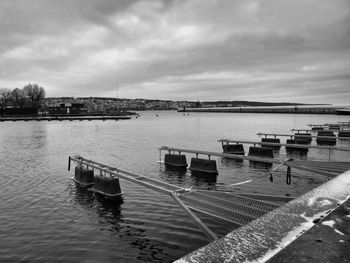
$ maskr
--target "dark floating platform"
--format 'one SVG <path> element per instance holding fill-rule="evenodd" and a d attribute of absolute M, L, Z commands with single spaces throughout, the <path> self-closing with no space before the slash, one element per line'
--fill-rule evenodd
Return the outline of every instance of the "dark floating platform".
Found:
<path fill-rule="evenodd" d="M 122 199 L 122 194 L 119 182 L 119 178 L 111 177 L 110 178 L 99 176 L 95 176 L 95 183 L 93 187 L 89 189 L 91 191 L 101 195 L 105 198 L 112 201 L 118 201 Z"/>
<path fill-rule="evenodd" d="M 237 144 L 233 144 L 225 143 L 227 144 L 222 143 L 223 152 L 225 153 L 229 153 L 234 154 L 244 155 L 244 148 L 243 144 L 235 143 Z"/>
<path fill-rule="evenodd" d="M 164 161 L 166 167 L 170 170 L 185 171 L 187 170 L 187 166 L 186 155 L 180 154 L 165 154 Z"/>
<path fill-rule="evenodd" d="M 89 187 L 94 185 L 95 183 L 94 174 L 93 170 L 87 169 L 80 166 L 76 166 L 75 169 L 75 173 L 73 178 L 72 179 L 78 184 L 83 187 Z"/>
<path fill-rule="evenodd" d="M 218 172 L 216 162 L 215 160 L 204 159 L 200 158 L 191 158 L 190 170 L 192 174 L 198 176 L 200 175 L 205 176 L 214 176 L 216 179 L 216 177 L 218 174 Z"/>

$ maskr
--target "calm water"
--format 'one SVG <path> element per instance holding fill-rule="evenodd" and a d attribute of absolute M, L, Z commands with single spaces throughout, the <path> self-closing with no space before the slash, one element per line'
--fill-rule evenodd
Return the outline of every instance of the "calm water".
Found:
<path fill-rule="evenodd" d="M 269 182 L 266 168 L 252 165 L 247 162 L 242 162 L 217 158 L 219 173 L 216 184 L 187 174 L 166 171 L 162 164 L 158 164 L 159 156 L 158 148 L 163 145 L 220 152 L 222 147 L 216 140 L 223 138 L 250 140 L 260 140 L 256 134 L 260 131 L 265 132 L 288 133 L 291 128 L 305 128 L 308 123 L 320 124 L 348 120 L 347 116 L 325 115 L 231 114 L 210 114 L 202 113 L 186 115 L 174 112 L 143 112 L 140 118 L 124 121 L 22 122 L 6 122 L 0 123 L 1 190 L 0 195 L 0 262 L 167 262 L 172 261 L 209 242 L 206 238 L 176 204 L 170 197 L 121 180 L 121 186 L 124 193 L 124 202 L 120 205 L 110 203 L 89 192 L 79 189 L 69 178 L 73 173 L 67 171 L 67 156 L 78 154 L 87 158 L 183 186 L 210 189 L 265 193 L 298 196 L 330 178 L 293 170 L 292 185 L 285 185 L 285 167 L 277 172 L 273 183 Z M 202 218 L 214 231 L 222 235 L 237 227 L 206 218 Z M 327 160 L 329 155 L 327 151 L 312 149 L 307 158 Z M 349 155 L 343 152 L 332 153 L 332 159 L 349 160 Z M 233 188 L 226 185 L 247 180 L 254 179 L 252 183 Z M 285 158 L 285 151 L 281 149 L 279 158 Z M 306 158 L 301 155 L 293 158 Z M 188 162 L 192 156 L 188 153 Z"/>

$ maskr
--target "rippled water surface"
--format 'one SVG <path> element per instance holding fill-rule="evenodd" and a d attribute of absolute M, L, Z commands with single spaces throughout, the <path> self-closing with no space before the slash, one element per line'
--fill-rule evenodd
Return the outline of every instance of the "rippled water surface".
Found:
<path fill-rule="evenodd" d="M 84 157 L 172 183 L 180 186 L 207 189 L 265 193 L 297 196 L 330 179 L 323 176 L 293 170 L 292 185 L 286 185 L 284 167 L 276 173 L 275 180 L 271 183 L 267 174 L 267 168 L 238 161 L 216 158 L 219 171 L 217 182 L 209 182 L 202 178 L 194 177 L 188 172 L 184 174 L 168 171 L 158 162 L 159 158 L 158 148 L 162 145 L 221 152 L 221 145 L 216 141 L 221 138 L 226 138 L 258 141 L 257 132 L 289 133 L 290 128 L 305 128 L 308 123 L 320 124 L 348 120 L 346 116 L 327 115 L 227 114 L 216 113 L 212 114 L 198 113 L 185 114 L 173 112 L 142 112 L 140 117 L 122 121 L 2 122 L 0 132 L 1 184 L 0 199 L 0 262 L 170 262 L 209 242 L 206 237 L 192 222 L 169 196 L 121 180 L 121 186 L 124 193 L 124 200 L 122 204 L 113 204 L 77 186 L 70 179 L 73 173 L 67 171 L 67 156 L 79 154 Z M 222 235 L 237 227 L 225 223 L 201 217 L 217 234 Z M 328 151 L 312 149 L 308 154 L 309 159 L 328 160 Z M 335 160 L 349 160 L 349 155 L 344 152 L 331 153 L 331 158 Z M 253 183 L 232 187 L 227 185 L 247 180 L 254 179 Z M 282 148 L 277 157 L 285 158 L 285 152 Z M 187 154 L 187 161 L 194 155 Z M 294 156 L 294 158 L 307 158 L 304 156 Z"/>

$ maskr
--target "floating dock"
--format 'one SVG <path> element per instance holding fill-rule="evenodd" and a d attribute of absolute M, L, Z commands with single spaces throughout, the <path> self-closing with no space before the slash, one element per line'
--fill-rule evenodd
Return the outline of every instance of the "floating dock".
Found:
<path fill-rule="evenodd" d="M 204 214 L 208 216 L 234 224 L 238 226 L 244 225 L 257 218 L 279 207 L 279 205 L 259 199 L 259 197 L 251 198 L 253 197 L 227 192 L 203 191 L 184 188 L 174 185 L 143 175 L 136 174 L 131 172 L 90 160 L 84 158 L 80 156 L 69 157 L 68 164 L 69 171 L 73 161 L 79 168 L 83 166 L 87 169 L 95 170 L 100 174 L 108 175 L 108 178 L 117 178 L 149 188 L 164 194 L 170 195 L 174 200 L 203 232 L 212 240 L 217 240 L 218 236 L 212 231 L 199 219 L 195 213 Z M 282 197 L 278 201 L 285 202 L 289 200 Z M 272 200 L 278 200 L 276 195 Z M 266 195 L 264 199 L 269 198 Z"/>
<path fill-rule="evenodd" d="M 267 142 L 247 141 L 241 140 L 223 139 L 219 139 L 218 142 L 220 142 L 224 145 L 226 145 L 230 143 L 243 144 L 261 145 L 266 146 L 275 147 L 279 147 L 283 146 L 287 148 L 286 149 L 290 148 L 301 149 L 308 149 L 312 148 L 317 149 L 321 149 L 328 150 L 329 152 L 329 159 L 330 157 L 330 152 L 333 151 L 341 151 L 350 152 L 350 148 L 349 147 L 339 146 L 331 146 L 319 145 L 299 144 L 279 143 Z"/>
<path fill-rule="evenodd" d="M 232 159 L 237 159 L 263 163 L 270 164 L 275 164 L 278 166 L 284 165 L 285 166 L 319 174 L 334 177 L 345 171 L 350 170 L 350 162 L 324 161 L 313 161 L 297 160 L 289 159 L 281 160 L 273 158 L 252 156 L 243 155 L 237 154 L 223 153 L 191 149 L 176 148 L 172 147 L 163 146 L 158 150 L 163 151 L 168 151 L 186 153 L 191 153 L 197 156 L 200 154 L 210 156 L 217 156 Z"/>
<path fill-rule="evenodd" d="M 256 135 L 262 136 L 266 136 L 265 137 L 269 136 L 273 136 L 275 138 L 279 136 L 280 137 L 289 137 L 292 139 L 296 136 L 300 138 L 307 138 L 305 139 L 311 138 L 315 138 L 317 139 L 322 138 L 327 139 L 331 139 L 335 138 L 339 140 L 350 140 L 350 137 L 344 137 L 334 136 L 336 137 L 330 136 L 321 136 L 313 135 L 293 134 L 289 134 L 271 133 L 261 133 L 261 132 Z"/>

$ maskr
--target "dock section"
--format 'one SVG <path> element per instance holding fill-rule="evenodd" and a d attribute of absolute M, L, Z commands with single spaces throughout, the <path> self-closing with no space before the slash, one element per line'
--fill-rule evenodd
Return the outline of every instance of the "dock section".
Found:
<path fill-rule="evenodd" d="M 80 156 L 70 156 L 68 160 L 68 170 L 70 170 L 72 162 L 81 167 L 94 173 L 102 175 L 107 178 L 115 178 L 124 180 L 132 183 L 137 184 L 161 193 L 171 196 L 174 200 L 192 220 L 207 236 L 211 240 L 217 240 L 218 236 L 210 229 L 205 225 L 195 213 L 200 214 L 204 214 L 213 218 L 231 223 L 237 226 L 243 225 L 279 207 L 279 205 L 245 196 L 233 193 L 223 193 L 208 191 L 202 191 L 184 188 L 164 182 L 160 180 L 144 175 L 137 174 L 91 160 L 86 159 Z"/>

